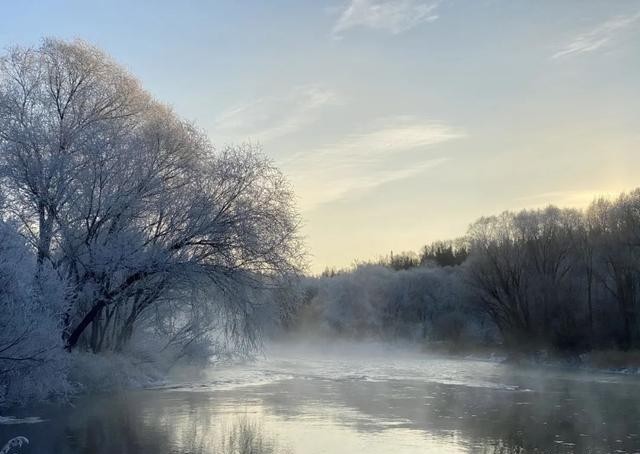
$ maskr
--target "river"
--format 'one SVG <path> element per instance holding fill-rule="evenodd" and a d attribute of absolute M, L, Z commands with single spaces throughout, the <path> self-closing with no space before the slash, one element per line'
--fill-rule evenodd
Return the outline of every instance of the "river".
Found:
<path fill-rule="evenodd" d="M 31 445 L 17 452 L 63 454 L 88 453 L 203 453 L 218 450 L 226 435 L 240 427 L 251 429 L 254 439 L 261 442 L 265 453 L 326 454 L 485 453 L 640 453 L 640 377 L 536 367 L 518 367 L 495 361 L 435 356 L 400 348 L 375 345 L 322 345 L 321 341 L 313 347 L 267 348 L 263 357 L 245 363 L 213 368 L 195 380 L 183 380 L 150 389 L 81 397 L 70 404 L 50 404 L 18 409 L 0 418 L 0 435 L 4 441 L 19 434 L 28 437 Z"/>

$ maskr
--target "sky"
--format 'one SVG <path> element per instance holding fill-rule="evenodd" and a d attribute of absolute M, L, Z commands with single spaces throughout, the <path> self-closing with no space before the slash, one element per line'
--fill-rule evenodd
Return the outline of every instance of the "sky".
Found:
<path fill-rule="evenodd" d="M 258 144 L 290 179 L 302 218 L 312 273 L 396 252 L 419 249 L 429 241 L 459 237 L 476 218 L 510 209 L 541 207 L 550 204 L 582 208 L 597 196 L 608 196 L 640 185 L 640 0 L 471 0 L 185 1 L 2 1 L 0 47 L 37 45 L 42 37 L 81 38 L 103 49 L 134 74 L 156 98 L 172 106 L 179 115 L 201 126 L 217 146 L 245 142 Z"/>

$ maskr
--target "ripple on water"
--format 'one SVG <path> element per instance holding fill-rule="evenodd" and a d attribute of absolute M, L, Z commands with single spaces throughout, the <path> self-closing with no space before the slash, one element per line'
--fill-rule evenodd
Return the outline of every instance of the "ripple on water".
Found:
<path fill-rule="evenodd" d="M 26 417 L 4 416 L 0 416 L 0 424 L 6 425 L 23 424 L 35 424 L 40 423 L 46 421 L 39 417 L 32 416 Z"/>

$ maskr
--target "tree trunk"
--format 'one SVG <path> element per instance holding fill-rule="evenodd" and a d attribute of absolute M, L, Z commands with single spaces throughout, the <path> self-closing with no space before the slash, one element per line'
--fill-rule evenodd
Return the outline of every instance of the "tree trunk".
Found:
<path fill-rule="evenodd" d="M 75 328 L 71 332 L 67 340 L 65 348 L 67 351 L 71 351 L 77 344 L 80 337 L 84 331 L 99 315 L 102 310 L 106 305 L 106 300 L 101 300 L 89 311 Z"/>
<path fill-rule="evenodd" d="M 49 257 L 53 230 L 53 223 L 54 217 L 50 214 L 47 215 L 47 209 L 42 205 L 39 209 L 39 234 L 37 248 L 37 262 L 40 266 L 43 263 L 45 258 Z"/>
<path fill-rule="evenodd" d="M 588 308 L 589 326 L 590 342 L 594 342 L 594 335 L 593 314 L 593 301 L 592 303 L 593 296 L 593 292 L 592 288 L 593 284 L 593 273 L 590 267 L 587 273 L 587 298 Z"/>

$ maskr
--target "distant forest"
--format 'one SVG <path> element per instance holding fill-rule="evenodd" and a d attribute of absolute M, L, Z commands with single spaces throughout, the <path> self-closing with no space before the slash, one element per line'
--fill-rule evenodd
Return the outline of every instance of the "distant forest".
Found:
<path fill-rule="evenodd" d="M 483 217 L 471 224 L 465 236 L 456 240 L 436 242 L 425 246 L 420 253 L 391 254 L 376 261 L 360 263 L 346 270 L 327 269 L 321 276 L 305 278 L 293 313 L 283 322 L 292 330 L 315 330 L 353 337 L 402 338 L 461 346 L 502 344 L 506 349 L 527 352 L 544 350 L 572 354 L 598 349 L 636 350 L 640 345 L 640 326 L 638 318 L 640 294 L 640 189 L 621 194 L 616 200 L 597 199 L 585 210 L 550 207 Z"/>

